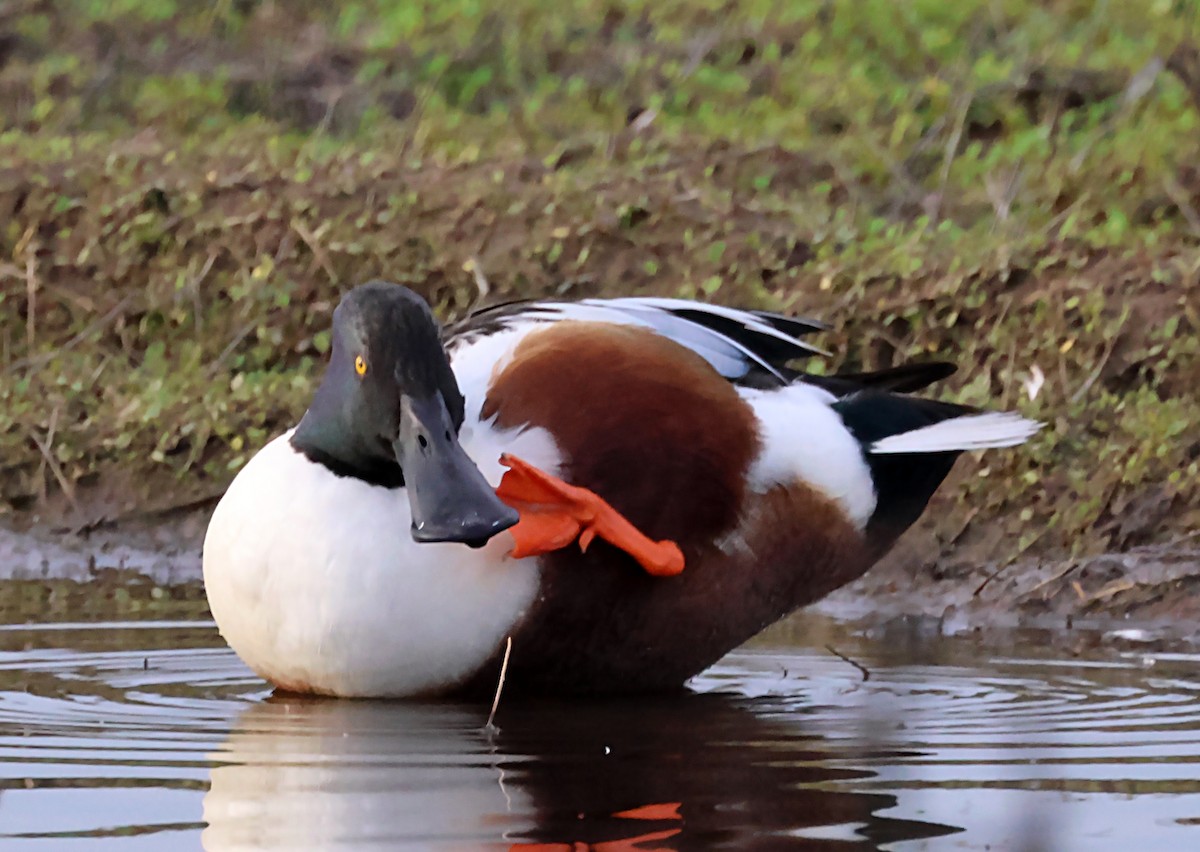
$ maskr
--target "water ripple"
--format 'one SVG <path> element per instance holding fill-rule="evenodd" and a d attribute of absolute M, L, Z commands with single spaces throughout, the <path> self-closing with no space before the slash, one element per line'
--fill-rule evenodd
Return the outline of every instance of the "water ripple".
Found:
<path fill-rule="evenodd" d="M 625 843 L 624 848 L 848 848 L 1021 848 L 1029 840 L 1054 849 L 1192 848 L 1200 809 L 1200 660 L 1187 654 L 1060 660 L 1043 654 L 990 656 L 980 648 L 941 637 L 933 649 L 851 640 L 843 657 L 819 648 L 735 653 L 692 683 L 696 694 L 632 701 L 564 702 L 503 700 L 496 733 L 484 731 L 485 708 L 465 704 L 354 702 L 276 698 L 224 648 L 210 625 L 155 623 L 0 629 L 0 833 L 5 849 L 52 838 L 54 848 L 243 848 L 388 849 L 397 847 L 518 848 L 532 844 Z"/>

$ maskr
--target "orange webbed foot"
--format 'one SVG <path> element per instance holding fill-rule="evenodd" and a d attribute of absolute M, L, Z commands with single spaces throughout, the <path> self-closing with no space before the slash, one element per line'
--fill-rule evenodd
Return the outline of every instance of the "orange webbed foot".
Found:
<path fill-rule="evenodd" d="M 499 498 L 520 513 L 520 521 L 509 530 L 515 541 L 513 557 L 540 555 L 564 548 L 577 538 L 583 551 L 597 537 L 610 543 L 632 556 L 650 574 L 656 576 L 674 576 L 684 569 L 684 555 L 673 541 L 655 542 L 645 536 L 609 504 L 593 492 L 567 483 L 510 454 L 502 454 L 500 461 L 507 469 L 497 490 Z"/>

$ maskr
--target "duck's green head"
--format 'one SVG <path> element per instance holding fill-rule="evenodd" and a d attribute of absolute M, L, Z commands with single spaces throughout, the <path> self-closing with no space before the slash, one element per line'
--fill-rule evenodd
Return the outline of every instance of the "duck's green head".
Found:
<path fill-rule="evenodd" d="M 464 402 L 441 340 L 440 328 L 427 303 L 410 289 L 376 280 L 349 291 L 334 312 L 330 363 L 312 402 L 291 440 L 295 448 L 340 475 L 352 476 L 381 487 L 405 487 L 411 504 L 413 538 L 421 542 L 452 541 L 478 546 L 518 521 L 517 513 L 501 501 L 457 441 L 464 416 Z"/>

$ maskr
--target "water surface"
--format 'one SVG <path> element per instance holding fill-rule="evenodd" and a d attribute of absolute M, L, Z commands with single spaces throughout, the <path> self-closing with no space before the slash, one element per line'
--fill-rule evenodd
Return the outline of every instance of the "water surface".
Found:
<path fill-rule="evenodd" d="M 0 849 L 534 849 L 661 850 L 704 849 L 1164 849 L 1200 848 L 1200 681 L 1196 656 L 1102 649 L 1077 656 L 1049 650 L 1043 636 L 1016 633 L 1006 653 L 968 639 L 892 630 L 878 635 L 819 626 L 817 644 L 784 647 L 775 638 L 729 657 L 677 697 L 595 702 L 502 700 L 495 731 L 484 730 L 488 708 L 461 704 L 311 700 L 275 697 L 224 648 L 211 625 L 189 621 L 0 627 Z"/>

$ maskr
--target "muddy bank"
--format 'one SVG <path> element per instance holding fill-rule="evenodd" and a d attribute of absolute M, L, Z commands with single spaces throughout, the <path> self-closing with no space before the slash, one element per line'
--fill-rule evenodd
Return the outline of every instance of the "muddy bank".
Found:
<path fill-rule="evenodd" d="M 196 513 L 188 517 L 155 527 L 144 524 L 111 525 L 105 528 L 92 530 L 42 525 L 22 530 L 0 524 L 0 580 L 67 580 L 81 583 L 88 582 L 107 572 L 126 572 L 132 577 L 142 578 L 163 586 L 174 586 L 201 582 L 200 554 L 207 513 Z"/>
<path fill-rule="evenodd" d="M 1084 623 L 1102 627 L 1116 622 L 1163 623 L 1178 625 L 1183 633 L 1200 635 L 1200 595 L 1200 538 L 1192 536 L 1171 544 L 1146 545 L 1123 552 L 1068 559 L 1025 559 L 1006 565 L 959 566 L 947 572 L 941 564 L 925 565 L 914 559 L 912 542 L 902 541 L 898 549 L 858 581 L 834 593 L 818 605 L 819 610 L 841 618 L 865 619 L 916 616 L 937 618 L 953 631 L 981 626 L 1070 626 Z"/>
<path fill-rule="evenodd" d="M 1004 565 L 961 565 L 948 560 L 929 560 L 926 533 L 917 528 L 863 578 L 831 595 L 813 609 L 836 618 L 869 623 L 909 618 L 934 622 L 937 630 L 953 632 L 978 628 L 1032 626 L 1058 628 L 1075 626 L 1114 629 L 1130 624 L 1166 627 L 1174 636 L 1200 636 L 1200 536 L 1183 537 L 1175 543 L 1147 545 L 1122 552 L 1072 559 L 1027 559 Z M 42 522 L 20 525 L 0 520 L 0 595 L 14 596 L 3 589 L 37 584 L 58 597 L 94 586 L 137 598 L 140 594 L 157 600 L 168 597 L 191 604 L 188 614 L 204 616 L 200 551 L 211 505 L 184 511 L 80 526 Z M 39 620 L 44 615 L 35 608 L 26 615 Z M 76 615 L 88 616 L 86 605 Z"/>

